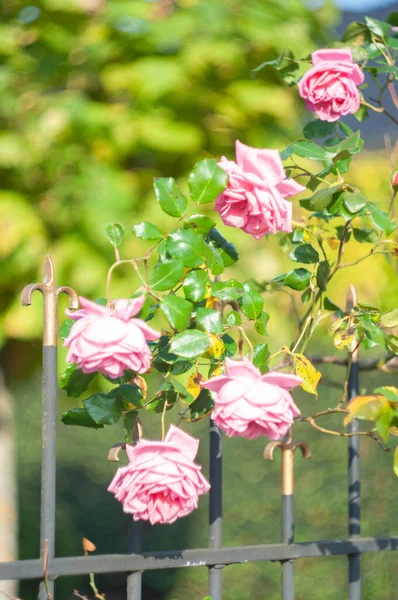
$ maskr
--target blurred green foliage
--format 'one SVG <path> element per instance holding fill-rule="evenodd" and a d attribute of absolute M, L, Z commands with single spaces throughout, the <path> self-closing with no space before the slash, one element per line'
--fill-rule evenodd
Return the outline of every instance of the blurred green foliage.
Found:
<path fill-rule="evenodd" d="M 296 91 L 283 87 L 271 68 L 261 73 L 261 81 L 252 79 L 251 70 L 258 64 L 279 54 L 286 44 L 296 53 L 306 54 L 325 39 L 334 9 L 311 10 L 298 0 L 290 0 L 287 12 L 284 0 L 178 0 L 109 0 L 41 0 L 33 3 L 17 0 L 4 0 L 0 6 L 0 174 L 2 190 L 0 194 L 0 282 L 3 292 L 0 303 L 0 330 L 3 338 L 32 339 L 40 336 L 39 311 L 24 316 L 17 295 L 25 283 L 36 278 L 45 253 L 50 250 L 57 268 L 58 281 L 74 286 L 81 295 L 103 295 L 103 284 L 112 253 L 102 229 L 110 222 L 121 221 L 130 225 L 153 210 L 152 181 L 154 175 L 184 176 L 198 157 L 230 155 L 236 138 L 258 147 L 284 147 L 298 130 L 299 104 Z"/>
<path fill-rule="evenodd" d="M 23 373 L 24 381 L 11 383 L 16 400 L 20 496 L 20 558 L 37 558 L 39 543 L 40 431 L 40 377 L 27 378 L 28 366 L 35 366 L 40 349 L 41 299 L 35 299 L 31 309 L 20 309 L 18 295 L 24 284 L 38 280 L 44 254 L 50 249 L 60 283 L 72 285 L 81 295 L 103 296 L 106 271 L 112 259 L 112 249 L 102 231 L 109 222 L 121 221 L 127 226 L 143 220 L 156 209 L 151 189 L 153 176 L 184 176 L 199 157 L 231 155 L 235 138 L 256 146 L 285 147 L 299 131 L 300 104 L 295 91 L 282 86 L 271 68 L 261 72 L 261 81 L 252 80 L 251 70 L 265 60 L 273 60 L 287 45 L 300 56 L 324 43 L 335 12 L 331 9 L 309 10 L 298 0 L 278 0 L 156 0 L 43 0 L 32 3 L 15 0 L 2 0 L 0 30 L 0 245 L 1 271 L 0 330 L 3 340 L 34 340 L 27 344 L 8 344 L 3 352 L 9 376 Z M 127 551 L 127 519 L 106 489 L 116 466 L 106 461 L 107 449 L 117 441 L 114 431 L 86 431 L 60 426 L 58 449 L 57 555 L 79 555 L 82 535 L 95 542 L 100 553 Z M 270 543 L 279 541 L 279 459 L 265 465 L 262 458 L 265 441 L 225 440 L 224 504 L 225 512 L 224 544 Z M 313 446 L 312 464 L 297 459 L 297 540 L 346 536 L 345 441 L 321 436 L 300 423 L 295 432 Z M 368 439 L 363 445 L 363 535 L 390 534 L 397 515 L 391 459 Z M 331 600 L 346 596 L 346 558 L 327 558 L 297 562 L 297 600 Z M 229 600 L 279 599 L 279 564 L 234 565 L 224 570 L 225 597 Z M 206 595 L 206 568 L 146 574 L 145 600 L 199 600 Z M 145 550 L 207 546 L 207 498 L 203 498 L 198 511 L 178 524 L 146 530 Z M 375 259 L 371 269 L 377 269 L 378 286 L 359 269 L 346 273 L 334 289 L 334 300 L 342 297 L 351 278 L 357 279 L 361 299 L 373 300 L 388 309 L 397 292 L 394 270 Z M 393 600 L 396 596 L 396 556 L 381 554 L 364 557 L 364 599 Z M 275 241 L 259 246 L 245 239 L 246 249 L 240 269 L 267 280 L 276 275 L 287 261 Z M 294 326 L 289 298 L 282 294 L 275 297 L 268 331 L 274 347 L 284 342 Z M 362 183 L 366 172 L 368 192 L 380 194 L 379 179 L 383 173 L 384 198 L 388 197 L 388 167 L 383 159 L 372 157 L 353 174 Z M 125 598 L 123 575 L 97 577 L 98 586 L 112 600 Z M 87 578 L 63 578 L 56 582 L 59 600 L 71 599 L 74 587 L 90 595 Z M 207 422 L 201 423 L 200 460 L 207 475 Z M 322 387 L 318 409 L 334 404 L 340 391 Z M 37 582 L 24 582 L 19 595 L 25 600 L 36 598 Z M 149 415 L 144 427 L 148 437 L 158 436 L 158 419 Z M 386 384 L 386 377 L 366 375 L 363 380 L 364 387 Z M 312 412 L 314 399 L 297 399 L 302 412 Z M 341 371 L 325 369 L 326 378 L 342 383 Z M 60 398 L 60 414 L 72 406 L 65 396 Z M 314 344 L 314 353 L 322 350 L 322 331 Z M 131 283 L 119 281 L 120 289 L 131 290 Z M 373 492 L 383 487 L 382 499 Z"/>

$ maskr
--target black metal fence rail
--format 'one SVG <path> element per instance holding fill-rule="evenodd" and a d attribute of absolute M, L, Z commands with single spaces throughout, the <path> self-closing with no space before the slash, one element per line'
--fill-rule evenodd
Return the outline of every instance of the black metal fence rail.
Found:
<path fill-rule="evenodd" d="M 0 563 L 0 580 L 36 579 L 40 581 L 39 590 L 39 600 L 51 600 L 54 596 L 54 578 L 61 576 L 124 572 L 126 576 L 127 600 L 142 600 L 142 571 L 208 566 L 208 593 L 213 600 L 222 600 L 222 570 L 229 565 L 251 562 L 278 561 L 282 564 L 282 600 L 294 600 L 294 563 L 295 559 L 346 555 L 348 559 L 348 580 L 349 600 L 361 600 L 360 554 L 398 550 L 398 536 L 360 538 L 360 499 L 359 436 L 348 438 L 348 539 L 313 541 L 302 543 L 294 543 L 294 505 L 293 464 L 295 447 L 301 447 L 306 458 L 311 454 L 305 444 L 295 444 L 290 437 L 287 441 L 271 444 L 271 459 L 274 447 L 280 446 L 282 454 L 281 544 L 272 544 L 231 547 L 222 547 L 222 440 L 221 431 L 210 420 L 210 449 L 209 547 L 204 549 L 189 549 L 155 552 L 142 552 L 143 532 L 142 523 L 130 522 L 128 554 L 120 554 L 56 558 L 54 554 L 55 522 L 55 491 L 56 457 L 55 448 L 56 382 L 57 370 L 56 366 L 57 300 L 59 293 L 66 291 L 74 308 L 77 303 L 76 294 L 68 288 L 56 288 L 51 258 L 47 257 L 44 272 L 44 283 L 27 286 L 22 295 L 22 304 L 29 305 L 32 291 L 40 290 L 44 298 L 43 383 L 41 511 L 41 536 L 40 559 Z M 359 368 L 354 355 L 348 385 L 348 399 L 354 398 L 359 392 Z M 354 421 L 351 425 L 351 433 L 356 430 L 358 424 Z"/>

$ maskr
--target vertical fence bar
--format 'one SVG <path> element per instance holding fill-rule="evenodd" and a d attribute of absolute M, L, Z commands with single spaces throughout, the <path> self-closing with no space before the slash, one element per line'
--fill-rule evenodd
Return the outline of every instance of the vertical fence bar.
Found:
<path fill-rule="evenodd" d="M 48 255 L 45 260 L 43 272 L 43 284 L 30 284 L 23 289 L 21 296 L 21 302 L 23 306 L 30 306 L 32 293 L 37 290 L 43 294 L 43 364 L 42 387 L 42 435 L 41 480 L 41 511 L 40 534 L 40 555 L 43 561 L 43 580 L 40 584 L 39 591 L 39 600 L 47 600 L 54 596 L 54 582 L 49 579 L 47 569 L 48 561 L 54 558 L 55 531 L 56 489 L 56 409 L 57 387 L 57 345 L 58 323 L 58 295 L 63 292 L 69 296 L 69 308 L 78 308 L 78 301 L 76 293 L 70 287 L 57 287 L 55 281 L 54 267 L 50 256 Z"/>
<path fill-rule="evenodd" d="M 293 442 L 290 435 L 290 439 L 282 446 L 282 469 L 281 524 L 281 533 L 282 543 L 289 544 L 294 543 L 294 455 Z M 282 564 L 282 600 L 294 600 L 294 560 L 286 561 Z"/>
<path fill-rule="evenodd" d="M 210 461 L 209 478 L 210 482 L 209 507 L 209 548 L 222 548 L 222 434 L 220 429 L 210 419 Z M 216 565 L 209 568 L 208 589 L 210 597 L 214 600 L 222 600 L 222 566 Z"/>
<path fill-rule="evenodd" d="M 348 531 L 350 538 L 360 538 L 360 436 L 348 437 Z M 348 557 L 349 565 L 349 600 L 361 600 L 360 554 L 353 554 Z M 359 383 L 359 373 L 357 359 L 355 355 L 351 367 L 348 386 L 348 398 L 349 400 L 358 395 Z M 354 419 L 349 426 L 349 432 L 353 433 L 359 431 L 359 425 L 358 420 Z"/>
<path fill-rule="evenodd" d="M 128 549 L 129 553 L 139 553 L 142 551 L 143 531 L 143 525 L 142 521 L 135 521 L 131 520 L 129 527 L 128 538 Z M 134 572 L 127 577 L 127 600 L 141 600 L 142 596 L 142 572 Z"/>
<path fill-rule="evenodd" d="M 350 538 L 360 538 L 360 436 L 353 436 L 348 439 L 348 532 Z M 360 554 L 352 554 L 348 558 L 349 600 L 361 600 Z M 347 392 L 347 400 L 349 401 L 359 394 L 359 371 L 357 341 L 355 340 L 351 348 L 352 355 Z M 354 286 L 351 286 L 347 295 L 346 307 L 347 313 L 351 312 L 353 308 L 357 303 L 357 295 Z M 353 419 L 349 426 L 349 432 L 352 433 L 359 431 L 359 420 Z"/>

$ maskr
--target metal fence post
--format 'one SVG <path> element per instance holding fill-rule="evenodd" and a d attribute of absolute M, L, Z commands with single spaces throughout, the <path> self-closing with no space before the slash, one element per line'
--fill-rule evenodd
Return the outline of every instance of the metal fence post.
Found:
<path fill-rule="evenodd" d="M 348 438 L 348 532 L 350 538 L 360 538 L 360 436 L 353 436 Z M 349 600 L 361 600 L 360 554 L 349 554 L 348 561 L 349 589 Z M 347 397 L 348 402 L 359 394 L 359 372 L 358 357 L 357 340 L 355 340 L 351 348 L 352 356 L 348 382 Z M 346 308 L 348 314 L 357 303 L 357 295 L 354 287 L 350 285 L 350 289 L 347 295 Z M 355 418 L 349 425 L 348 432 L 355 433 L 359 431 L 359 422 Z"/>
<path fill-rule="evenodd" d="M 220 429 L 210 419 L 210 461 L 209 478 L 211 486 L 209 496 L 209 548 L 222 548 L 222 434 Z M 208 591 L 212 600 L 222 600 L 222 566 L 214 565 L 209 570 Z"/>
<path fill-rule="evenodd" d="M 78 299 L 76 293 L 70 287 L 56 287 L 54 268 L 50 255 L 46 256 L 43 272 L 43 284 L 30 284 L 23 289 L 21 296 L 21 302 L 23 306 L 30 306 L 32 293 L 37 290 L 43 294 L 43 366 L 42 389 L 42 454 L 41 489 L 40 556 L 43 562 L 43 580 L 40 585 L 39 594 L 40 600 L 46 600 L 54 595 L 54 582 L 49 579 L 47 566 L 49 560 L 54 559 L 55 529 L 56 488 L 56 411 L 57 385 L 57 345 L 58 323 L 58 295 L 64 292 L 69 296 L 69 308 L 78 308 Z"/>
<path fill-rule="evenodd" d="M 142 521 L 133 521 L 131 517 L 128 535 L 128 545 L 129 553 L 136 554 L 142 552 L 143 530 L 143 525 Z M 141 600 L 142 596 L 142 573 L 140 570 L 129 575 L 127 579 L 127 600 Z"/>

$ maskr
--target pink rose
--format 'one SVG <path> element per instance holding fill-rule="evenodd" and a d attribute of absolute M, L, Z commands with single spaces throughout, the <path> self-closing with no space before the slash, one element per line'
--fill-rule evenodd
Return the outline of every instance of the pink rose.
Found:
<path fill-rule="evenodd" d="M 360 105 L 360 95 L 357 86 L 364 82 L 364 76 L 358 65 L 352 61 L 352 55 L 350 49 L 323 49 L 312 53 L 312 61 L 314 66 L 303 76 L 298 85 L 300 96 L 306 100 L 306 107 L 310 110 L 315 111 L 319 119 L 331 122 L 338 120 L 341 116 L 356 113 Z"/>
<path fill-rule="evenodd" d="M 132 318 L 141 308 L 145 300 L 145 295 L 131 300 L 117 300 L 113 309 L 105 307 L 81 297 L 79 298 L 82 309 L 74 312 L 66 311 L 69 317 L 76 319 L 63 345 L 69 348 L 67 358 L 68 362 L 76 363 L 85 374 L 98 371 L 113 378 L 121 377 L 125 370 L 131 370 L 137 373 L 144 373 L 150 368 L 152 356 L 146 341 L 159 339 L 160 334 L 147 325 L 146 321 Z"/>
<path fill-rule="evenodd" d="M 271 372 L 264 375 L 246 358 L 241 361 L 226 359 L 225 364 L 226 374 L 214 378 L 202 383 L 203 386 L 215 393 L 214 398 L 215 407 L 211 417 L 220 428 L 230 437 L 239 436 L 251 439 L 264 435 L 273 440 L 278 440 L 286 434 L 293 422 L 294 417 L 301 414 L 288 391 L 302 382 L 301 378 L 295 375 L 278 372 Z"/>
<path fill-rule="evenodd" d="M 186 516 L 198 507 L 198 496 L 208 492 L 210 486 L 201 472 L 201 467 L 194 462 L 198 449 L 199 441 L 171 424 L 164 441 L 153 441 L 141 440 L 135 446 L 127 445 L 126 450 L 130 463 L 125 467 L 119 468 L 108 489 L 123 505 L 123 512 L 133 514 L 134 520 L 149 520 L 151 524 L 164 523 L 173 523 L 179 518 Z"/>
<path fill-rule="evenodd" d="M 277 231 L 292 232 L 292 205 L 284 198 L 300 193 L 305 188 L 292 179 L 287 179 L 278 150 L 251 148 L 236 140 L 236 162 L 230 161 L 223 157 L 218 164 L 229 176 L 228 186 L 216 200 L 215 207 L 226 225 L 239 228 L 258 239 L 269 233 L 273 234 Z"/>

